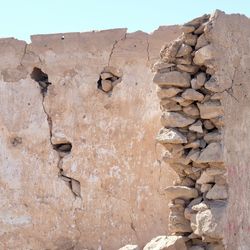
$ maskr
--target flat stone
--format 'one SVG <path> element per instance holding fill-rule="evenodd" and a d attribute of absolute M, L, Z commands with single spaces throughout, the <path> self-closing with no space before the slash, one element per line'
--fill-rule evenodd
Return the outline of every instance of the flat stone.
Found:
<path fill-rule="evenodd" d="M 197 163 L 202 163 L 219 162 L 223 162 L 223 155 L 222 146 L 221 144 L 216 142 L 212 142 L 204 149 L 203 150 L 200 155 L 198 159 L 197 158 Z"/>
<path fill-rule="evenodd" d="M 203 133 L 202 123 L 199 119 L 198 121 L 194 123 L 190 126 L 189 125 L 189 130 L 199 133 Z"/>
<path fill-rule="evenodd" d="M 162 128 L 159 132 L 156 138 L 157 141 L 164 144 L 166 143 L 179 144 L 183 143 L 187 143 L 187 140 L 185 136 L 177 130 L 172 128 L 166 129 L 167 128 Z"/>
<path fill-rule="evenodd" d="M 207 194 L 206 197 L 207 199 L 220 200 L 226 199 L 228 198 L 228 194 L 227 189 L 225 185 L 221 185 L 215 184 L 212 188 Z"/>
<path fill-rule="evenodd" d="M 178 87 L 185 88 L 190 86 L 190 76 L 188 73 L 175 71 L 170 71 L 172 72 L 162 73 L 156 73 L 154 77 L 153 82 L 163 87 L 166 86 L 173 86 Z"/>
<path fill-rule="evenodd" d="M 194 104 L 192 104 L 188 106 L 183 108 L 183 112 L 189 116 L 198 117 L 200 114 L 198 107 Z"/>
<path fill-rule="evenodd" d="M 196 189 L 188 187 L 182 186 L 170 186 L 165 189 L 165 193 L 166 195 L 169 199 L 173 199 L 180 198 L 186 200 L 198 197 L 198 191 Z"/>
<path fill-rule="evenodd" d="M 210 101 L 212 100 L 205 102 L 201 104 L 202 103 L 197 103 L 197 105 L 200 111 L 200 115 L 202 119 L 209 119 L 217 117 L 223 115 L 223 109 L 221 105 L 220 101 Z"/>
<path fill-rule="evenodd" d="M 175 100 L 174 101 L 179 103 L 180 105 L 185 107 L 188 106 L 193 103 L 193 100 L 187 100 L 180 96 L 174 96 L 176 97 L 172 97 L 171 100 Z"/>
<path fill-rule="evenodd" d="M 206 171 L 207 174 L 212 176 L 221 175 L 226 173 L 226 170 L 222 168 L 210 167 L 211 168 L 207 168 Z"/>
<path fill-rule="evenodd" d="M 191 88 L 187 89 L 183 92 L 181 96 L 185 99 L 188 100 L 198 101 L 202 101 L 204 97 L 205 96 L 201 93 Z"/>
<path fill-rule="evenodd" d="M 179 93 L 183 91 L 179 88 L 173 87 L 166 88 L 162 88 L 158 87 L 157 92 L 158 97 L 161 99 L 169 98 L 175 96 Z"/>
<path fill-rule="evenodd" d="M 210 44 L 203 47 L 201 48 L 195 52 L 195 55 L 193 60 L 196 65 L 209 65 L 210 61 L 215 58 L 215 54 L 214 49 Z"/>
<path fill-rule="evenodd" d="M 195 119 L 193 119 L 183 114 L 175 112 L 170 112 L 164 111 L 161 117 L 161 122 L 164 127 L 185 127 L 195 122 Z"/>
<path fill-rule="evenodd" d="M 198 37 L 197 42 L 195 48 L 195 50 L 197 50 L 203 47 L 204 47 L 209 44 L 205 36 L 205 34 L 202 34 Z"/>
<path fill-rule="evenodd" d="M 220 142 L 222 139 L 222 135 L 218 130 L 214 130 L 216 131 L 213 131 L 209 133 L 208 133 L 204 136 L 204 140 L 208 143 L 215 142 Z"/>
<path fill-rule="evenodd" d="M 192 47 L 186 44 L 182 44 L 179 49 L 176 55 L 176 57 L 184 57 L 191 54 L 192 50 Z"/>
<path fill-rule="evenodd" d="M 185 237 L 181 236 L 177 236 L 173 235 L 174 236 L 159 236 L 154 238 L 148 243 L 146 245 L 143 249 L 144 250 L 187 250 L 187 248 L 185 242 Z"/>
<path fill-rule="evenodd" d="M 187 57 L 177 58 L 176 58 L 175 62 L 177 63 L 175 64 L 190 65 L 192 64 L 192 57 L 190 56 L 185 56 Z"/>
<path fill-rule="evenodd" d="M 111 78 L 115 75 L 112 74 L 107 72 L 102 72 L 104 73 L 100 73 L 102 74 L 100 75 L 102 80 L 107 80 L 105 79 Z"/>
<path fill-rule="evenodd" d="M 158 61 L 153 65 L 152 70 L 153 72 L 160 71 L 160 72 L 166 70 L 164 69 L 169 69 L 174 66 L 176 65 L 172 63 L 167 63 L 160 61 Z"/>
<path fill-rule="evenodd" d="M 140 249 L 138 245 L 127 245 L 123 247 L 118 249 L 119 250 L 139 250 Z"/>
<path fill-rule="evenodd" d="M 199 67 L 195 65 L 186 65 L 178 64 L 177 67 L 179 70 L 192 74 L 195 74 L 197 71 L 198 73 Z"/>

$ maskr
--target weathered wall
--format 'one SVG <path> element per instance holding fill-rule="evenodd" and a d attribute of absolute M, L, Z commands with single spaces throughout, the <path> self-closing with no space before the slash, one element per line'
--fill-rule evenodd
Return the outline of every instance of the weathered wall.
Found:
<path fill-rule="evenodd" d="M 153 139 L 159 127 L 159 107 L 152 81 L 151 65 L 157 57 L 162 44 L 176 38 L 180 32 L 177 26 L 160 28 L 150 35 L 140 32 L 128 34 L 125 29 L 110 30 L 98 32 L 64 34 L 64 40 L 62 34 L 33 36 L 31 45 L 14 39 L 0 39 L 0 69 L 1 73 L 0 90 L 0 198 L 1 202 L 0 213 L 0 249 L 69 249 L 73 246 L 77 249 L 116 249 L 127 243 L 144 244 L 154 236 L 167 233 L 167 224 L 168 202 L 160 190 L 172 182 L 173 174 L 158 161 L 159 153 Z M 97 81 L 102 70 L 109 64 L 123 71 L 123 81 L 115 86 L 111 95 L 97 89 Z M 47 74 L 50 82 L 47 93 L 43 97 L 38 83 L 29 77 L 35 66 Z M 61 159 L 51 145 L 61 142 L 72 142 L 72 150 Z M 80 197 L 74 195 L 68 185 L 73 185 L 59 174 L 59 168 L 63 169 L 63 174 L 80 182 Z"/>
<path fill-rule="evenodd" d="M 211 38 L 216 49 L 216 59 L 215 61 L 218 81 L 222 89 L 223 93 L 222 103 L 224 108 L 225 118 L 225 126 L 223 138 L 224 144 L 224 160 L 228 170 L 229 198 L 227 210 L 227 220 L 225 228 L 225 235 L 226 249 L 231 250 L 246 250 L 250 249 L 250 219 L 249 215 L 250 207 L 250 192 L 250 184 L 249 180 L 250 176 L 249 167 L 250 158 L 249 149 L 250 133 L 249 135 L 250 121 L 250 99 L 249 95 L 250 91 L 250 86 L 249 82 L 250 76 L 250 20 L 242 15 L 226 15 L 220 12 L 217 16 L 214 27 L 211 33 Z"/>

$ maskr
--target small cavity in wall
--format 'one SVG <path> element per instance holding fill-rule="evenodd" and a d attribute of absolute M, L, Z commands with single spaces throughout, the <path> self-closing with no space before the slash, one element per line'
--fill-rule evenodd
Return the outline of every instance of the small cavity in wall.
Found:
<path fill-rule="evenodd" d="M 104 67 L 104 68 L 100 74 L 100 76 L 97 82 L 97 88 L 101 90 L 106 93 L 110 94 L 115 86 L 122 81 L 122 78 L 123 74 L 121 70 L 116 68 L 117 67 L 109 66 Z"/>

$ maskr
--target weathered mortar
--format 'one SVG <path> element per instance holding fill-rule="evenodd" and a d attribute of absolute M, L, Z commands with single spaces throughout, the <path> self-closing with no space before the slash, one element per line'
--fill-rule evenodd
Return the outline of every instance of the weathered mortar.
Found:
<path fill-rule="evenodd" d="M 160 28 L 150 35 L 140 32 L 130 34 L 123 29 L 94 32 L 32 36 L 32 44 L 12 39 L 0 39 L 0 69 L 1 73 L 0 90 L 0 195 L 1 199 L 0 218 L 0 249 L 68 249 L 74 246 L 74 249 L 116 249 L 129 242 L 143 245 L 153 237 L 167 232 L 167 200 L 159 190 L 172 183 L 173 175 L 158 160 L 159 150 L 155 148 L 154 136 L 159 126 L 158 119 L 160 112 L 152 80 L 153 75 L 150 67 L 155 61 L 163 43 L 174 39 L 181 33 L 178 26 Z M 111 93 L 106 93 L 96 87 L 101 73 L 108 64 L 122 71 L 122 81 L 115 86 Z M 69 148 L 62 152 L 61 147 Z"/>

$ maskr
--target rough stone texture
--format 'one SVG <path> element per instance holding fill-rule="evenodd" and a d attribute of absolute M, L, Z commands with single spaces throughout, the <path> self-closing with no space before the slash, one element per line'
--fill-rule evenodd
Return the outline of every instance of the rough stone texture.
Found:
<path fill-rule="evenodd" d="M 181 236 L 158 236 L 150 241 L 143 249 L 144 250 L 187 250 L 184 238 Z"/>
<path fill-rule="evenodd" d="M 65 34 L 62 41 L 62 34 L 42 35 L 32 36 L 32 43 L 28 45 L 24 42 L 9 38 L 0 40 L 0 171 L 0 249 L 16 250 L 65 249 L 117 249 L 131 242 L 142 247 L 155 235 L 166 234 L 167 226 L 168 200 L 157 191 L 167 184 L 171 185 L 174 178 L 169 169 L 160 166 L 156 156 L 154 136 L 160 127 L 159 117 L 160 112 L 154 86 L 151 81 L 153 75 L 150 68 L 158 56 L 162 44 L 176 38 L 180 33 L 177 26 L 160 28 L 149 35 L 143 32 L 127 33 L 125 29 L 108 30 L 97 32 L 75 33 Z M 122 72 L 122 81 L 114 87 L 110 95 L 97 88 L 97 82 L 103 69 L 108 65 L 115 67 L 107 69 L 115 74 Z M 29 77 L 35 66 L 47 74 L 50 84 L 43 100 L 39 84 Z M 63 143 L 68 141 L 72 143 L 72 150 L 59 163 L 58 154 L 50 143 Z M 47 118 L 51 118 L 52 124 L 50 142 L 50 127 Z M 58 176 L 59 170 L 58 165 L 63 168 L 63 175 Z M 70 186 L 74 187 L 75 194 L 71 191 Z"/>

